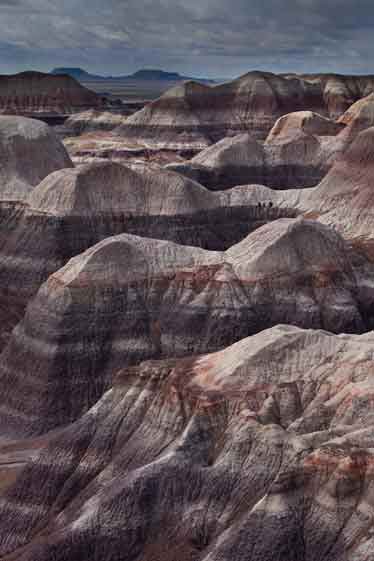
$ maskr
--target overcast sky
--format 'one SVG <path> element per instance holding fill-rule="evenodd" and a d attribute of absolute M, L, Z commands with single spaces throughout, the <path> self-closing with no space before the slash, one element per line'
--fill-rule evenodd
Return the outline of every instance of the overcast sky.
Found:
<path fill-rule="evenodd" d="M 56 66 L 80 66 L 92 72 L 104 74 L 125 74 L 144 67 L 160 68 L 195 76 L 220 77 L 233 77 L 254 69 L 278 71 L 327 71 L 361 73 L 374 73 L 374 0 L 0 0 L 0 73 L 8 73 L 32 68 L 47 71 Z"/>

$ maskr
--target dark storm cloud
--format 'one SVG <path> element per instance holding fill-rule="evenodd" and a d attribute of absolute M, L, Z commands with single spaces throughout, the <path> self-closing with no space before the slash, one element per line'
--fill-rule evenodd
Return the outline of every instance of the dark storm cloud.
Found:
<path fill-rule="evenodd" d="M 256 67 L 278 71 L 308 71 L 374 72 L 372 64 L 374 49 L 372 34 L 374 23 L 374 6 L 371 0 L 261 0 L 99 0 L 0 0 L 0 38 L 1 72 L 32 66 L 44 69 L 58 65 L 82 65 L 92 71 L 111 73 L 131 71 L 142 66 L 156 66 L 187 73 L 231 76 Z"/>

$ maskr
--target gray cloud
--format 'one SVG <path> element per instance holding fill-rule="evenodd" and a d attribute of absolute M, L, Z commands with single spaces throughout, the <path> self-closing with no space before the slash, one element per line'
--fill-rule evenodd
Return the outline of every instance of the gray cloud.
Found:
<path fill-rule="evenodd" d="M 278 71 L 327 71 L 365 73 L 374 72 L 372 65 L 374 50 L 372 31 L 374 23 L 374 6 L 371 0 L 265 0 L 139 0 L 15 0 L 0 0 L 0 72 L 9 72 L 31 67 L 47 70 L 52 66 L 80 65 L 93 72 L 110 73 L 126 73 L 144 66 L 155 66 L 190 74 L 216 76 L 234 76 L 254 68 Z"/>

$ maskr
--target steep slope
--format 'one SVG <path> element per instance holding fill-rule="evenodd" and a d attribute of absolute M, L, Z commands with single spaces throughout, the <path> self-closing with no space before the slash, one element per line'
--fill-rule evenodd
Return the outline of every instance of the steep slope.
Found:
<path fill-rule="evenodd" d="M 360 133 L 336 162 L 329 172 L 316 189 L 312 191 L 310 197 L 305 201 L 305 205 L 319 213 L 321 220 L 334 225 L 347 236 L 352 237 L 373 238 L 372 234 L 374 219 L 373 184 L 374 176 L 374 126 Z"/>
<path fill-rule="evenodd" d="M 167 167 L 192 178 L 211 189 L 222 189 L 244 184 L 259 183 L 277 189 L 287 189 L 299 187 L 311 187 L 318 184 L 331 166 L 338 153 L 345 147 L 345 140 L 336 135 L 344 130 L 344 126 L 310 111 L 303 111 L 285 115 L 277 121 L 263 144 L 256 140 L 248 133 L 224 139 L 202 151 L 188 162 L 179 164 L 171 164 Z"/>
<path fill-rule="evenodd" d="M 73 78 L 67 75 L 55 76 L 37 72 L 24 72 L 14 75 L 6 75 L 0 76 L 0 114 L 27 115 L 38 113 L 67 114 L 91 108 L 104 107 L 104 101 L 100 96 L 84 87 Z"/>
<path fill-rule="evenodd" d="M 69 559 L 111 561 L 235 560 L 288 561 L 368 561 L 374 546 L 372 534 L 373 394 L 372 369 L 374 350 L 374 334 L 335 336 L 323 331 L 302 330 L 288 326 L 277 326 L 211 355 L 144 363 L 134 368 L 124 368 L 104 397 L 78 421 L 57 434 L 26 467 L 0 503 L 0 551 L 6 561 L 65 561 Z"/>
<path fill-rule="evenodd" d="M 72 167 L 72 163 L 64 147 L 53 131 L 46 125 L 38 121 L 19 117 L 12 117 L 0 116 L 0 200 L 4 201 L 15 200 L 21 201 L 26 199 L 32 189 L 49 174 L 56 170 Z"/>
<path fill-rule="evenodd" d="M 0 358 L 0 424 L 3 436 L 15 437 L 41 433 L 75 419 L 99 398 L 109 385 L 117 369 L 146 359 L 197 354 L 217 350 L 243 337 L 282 322 L 313 328 L 321 327 L 335 331 L 361 332 L 373 325 L 373 294 L 370 288 L 373 266 L 362 257 L 354 256 L 341 237 L 326 226 L 303 220 L 282 219 L 257 230 L 225 252 L 216 252 L 124 234 L 106 239 L 75 258 L 48 279 L 28 307 L 24 319 L 18 324 Z"/>
<path fill-rule="evenodd" d="M 292 111 L 308 109 L 324 114 L 325 110 L 321 89 L 311 84 L 298 80 L 289 80 L 271 73 L 251 72 L 236 80 L 212 88 L 193 82 L 186 82 L 168 91 L 160 98 L 132 116 L 118 130 L 118 134 L 129 140 L 136 138 L 152 146 L 176 148 L 183 146 L 199 150 L 225 137 L 249 131 L 254 138 L 264 139 L 278 117 Z"/>

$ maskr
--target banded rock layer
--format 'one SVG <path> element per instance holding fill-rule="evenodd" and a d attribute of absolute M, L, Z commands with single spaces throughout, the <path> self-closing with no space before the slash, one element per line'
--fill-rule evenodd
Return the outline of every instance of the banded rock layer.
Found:
<path fill-rule="evenodd" d="M 103 162 L 59 171 L 51 174 L 34 189 L 25 204 L 6 204 L 1 205 L 0 241 L 0 349 L 4 345 L 9 334 L 22 315 L 26 305 L 49 275 L 64 265 L 69 259 L 109 236 L 125 232 L 155 238 L 165 239 L 212 250 L 223 250 L 243 239 L 248 233 L 269 221 L 282 217 L 296 216 L 296 210 L 285 207 L 259 208 L 250 191 L 241 198 L 230 196 L 230 192 L 223 194 L 210 192 L 198 184 L 173 172 L 159 169 L 133 169 L 111 162 Z"/>
<path fill-rule="evenodd" d="M 6 561 L 58 561 L 99 559 L 103 561 L 243 560 L 281 561 L 367 561 L 373 549 L 373 393 L 372 370 L 374 354 L 374 335 L 332 335 L 323 331 L 305 331 L 291 326 L 277 326 L 214 354 L 183 359 L 146 362 L 137 367 L 123 369 L 110 390 L 81 419 L 57 434 L 25 468 L 14 485 L 7 491 L 0 504 L 0 551 Z"/>
<path fill-rule="evenodd" d="M 336 332 L 360 332 L 373 326 L 372 265 L 362 257 L 354 254 L 340 236 L 326 226 L 303 220 L 281 219 L 259 229 L 225 252 L 216 252 L 123 234 L 103 241 L 75 258 L 48 279 L 28 307 L 24 319 L 18 324 L 0 358 L 0 424 L 3 436 L 16 437 L 39 434 L 74 420 L 98 400 L 111 383 L 113 375 L 119 368 L 153 358 L 184 356 L 214 351 L 242 338 L 278 323 L 288 323 L 311 328 L 324 328 Z"/>

